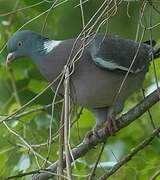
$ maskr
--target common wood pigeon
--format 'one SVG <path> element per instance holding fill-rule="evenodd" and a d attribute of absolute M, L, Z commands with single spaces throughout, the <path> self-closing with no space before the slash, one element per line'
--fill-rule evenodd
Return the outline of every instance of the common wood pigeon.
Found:
<path fill-rule="evenodd" d="M 7 47 L 9 53 L 7 57 L 7 62 L 8 66 L 13 60 L 23 57 L 27 57 L 31 58 L 45 78 L 50 82 L 51 82 L 63 71 L 64 67 L 68 60 L 72 61 L 77 53 L 80 58 L 75 59 L 74 66 L 74 70 L 70 77 L 70 86 L 71 90 L 70 93 L 71 97 L 75 103 L 92 111 L 96 119 L 96 124 L 90 135 L 96 133 L 104 124 L 107 119 L 108 125 L 108 129 L 111 134 L 116 130 L 115 116 L 123 110 L 125 100 L 133 93 L 141 88 L 144 79 L 149 67 L 152 57 L 157 58 L 160 54 L 159 49 L 156 50 L 152 45 L 155 45 L 155 41 L 144 43 L 140 43 L 127 39 L 121 38 L 117 36 L 99 34 L 93 35 L 85 39 L 84 37 L 77 39 L 70 39 L 61 41 L 51 40 L 35 32 L 29 31 L 19 31 L 9 41 Z M 63 94 L 64 90 L 63 84 L 61 85 L 58 92 Z M 87 44 L 80 56 L 79 50 L 83 48 L 83 43 Z M 57 89 L 59 80 L 53 85 L 53 89 Z"/>

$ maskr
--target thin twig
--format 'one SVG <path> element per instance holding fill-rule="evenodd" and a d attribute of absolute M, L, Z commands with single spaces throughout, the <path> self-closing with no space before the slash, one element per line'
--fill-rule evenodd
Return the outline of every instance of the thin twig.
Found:
<path fill-rule="evenodd" d="M 41 13 L 35 17 L 29 20 L 25 23 L 19 28 L 17 29 L 15 33 L 21 30 L 26 26 L 34 21 L 44 15 L 51 10 L 49 9 L 51 8 L 48 9 L 45 11 Z M 65 0 L 55 5 L 54 8 L 55 8 L 67 2 L 69 0 Z M 6 47 L 8 42 L 4 43 L 4 44 L 0 50 L 0 54 L 3 52 Z"/>
<path fill-rule="evenodd" d="M 10 120 L 23 110 L 29 105 L 33 102 L 38 98 L 51 87 L 52 87 L 55 82 L 61 77 L 62 73 L 60 73 L 51 83 L 38 94 L 33 98 L 25 104 L 23 105 L 18 109 L 6 117 L 0 120 L 0 124 L 4 122 L 5 121 L 9 121 Z"/>
<path fill-rule="evenodd" d="M 0 14 L 0 17 L 3 17 L 11 14 L 16 13 L 20 11 L 32 8 L 39 5 L 46 2 L 44 1 L 46 0 L 43 0 L 39 2 L 28 6 L 24 7 L 14 10 L 10 11 L 6 13 Z"/>
<path fill-rule="evenodd" d="M 10 120 L 17 119 L 28 115 L 32 113 L 35 113 L 40 111 L 44 111 L 52 107 L 52 104 L 47 104 L 49 105 L 45 105 L 40 107 L 34 108 L 24 112 L 17 115 L 13 118 L 9 119 Z M 54 105 L 55 105 L 59 104 L 63 102 L 63 99 L 60 100 L 55 102 Z"/>
<path fill-rule="evenodd" d="M 16 101 L 19 105 L 20 106 L 21 106 L 21 102 L 17 89 L 15 78 L 13 71 L 10 67 L 9 69 L 9 73 L 12 87 L 13 91 L 13 96 L 14 96 Z"/>
<path fill-rule="evenodd" d="M 61 115 L 60 127 L 59 138 L 59 162 L 58 169 L 57 171 L 59 175 L 63 175 L 63 158 L 64 144 L 64 103 L 63 103 Z M 61 176 L 59 176 L 59 180 L 63 180 L 63 177 Z"/>
<path fill-rule="evenodd" d="M 40 170 L 31 171 L 23 173 L 22 173 L 15 175 L 7 177 L 6 178 L 0 177 L 1 180 L 7 180 L 14 179 L 15 180 L 15 178 L 18 179 L 16 178 L 20 178 L 30 175 L 34 175 L 35 174 L 47 172 L 55 176 L 60 177 L 58 174 L 51 172 L 49 171 L 51 170 L 45 169 L 38 169 Z M 69 179 L 65 176 L 60 176 L 66 179 Z"/>
<path fill-rule="evenodd" d="M 152 125 L 152 128 L 153 132 L 156 128 L 152 115 L 150 109 L 147 110 L 147 111 L 149 119 L 150 119 L 151 127 Z M 143 99 L 144 98 L 145 100 L 145 89 L 142 88 Z M 159 136 L 159 135 L 158 134 L 158 136 Z"/>
<path fill-rule="evenodd" d="M 159 178 L 160 175 L 160 170 L 159 170 L 149 179 L 152 180 L 156 180 L 158 176 Z"/>
<path fill-rule="evenodd" d="M 55 107 L 54 109 L 55 105 L 55 103 L 58 92 L 61 85 L 63 81 L 64 75 L 63 71 L 62 74 L 62 75 L 59 81 L 56 89 L 55 92 L 52 103 L 52 109 L 50 121 L 49 130 L 49 134 L 48 147 L 48 151 L 47 158 L 45 159 L 49 159 L 49 158 L 51 151 L 52 135 L 52 128 L 54 116 Z"/>
<path fill-rule="evenodd" d="M 97 166 L 99 162 L 103 152 L 104 151 L 105 143 L 103 143 L 99 154 L 93 169 L 92 168 L 91 174 L 88 179 L 89 180 L 93 180 L 95 176 L 95 171 L 96 173 Z"/>
<path fill-rule="evenodd" d="M 69 147 L 69 136 L 70 120 L 70 116 L 69 114 L 70 110 L 70 106 L 69 89 L 69 69 L 66 65 L 64 68 L 65 72 L 64 89 L 64 140 L 66 160 L 67 176 L 70 179 L 68 180 L 72 180 L 71 163 L 71 157 Z"/>
<path fill-rule="evenodd" d="M 146 139 L 134 148 L 131 151 L 128 155 L 127 155 L 115 165 L 113 166 L 111 170 L 103 174 L 98 180 L 105 180 L 107 179 L 119 169 L 125 164 L 133 158 L 139 151 L 143 150 L 146 146 L 150 144 L 154 138 L 158 135 L 160 131 L 160 127 L 158 128 Z"/>
<path fill-rule="evenodd" d="M 46 161 L 46 159 L 34 150 L 27 141 L 14 130 L 9 127 L 6 123 L 7 122 L 3 122 L 3 123 L 8 130 L 8 131 L 14 135 L 23 142 L 25 149 L 27 147 L 33 154 L 35 158 L 37 164 L 40 169 L 40 167 L 38 158 L 39 156 L 42 160 Z M 48 164 L 51 164 L 51 162 L 47 161 Z"/>
<path fill-rule="evenodd" d="M 49 9 L 49 10 L 46 15 L 45 18 L 41 31 L 42 35 L 44 31 L 47 24 L 47 20 L 49 16 L 50 13 L 54 7 L 58 0 L 55 0 Z"/>

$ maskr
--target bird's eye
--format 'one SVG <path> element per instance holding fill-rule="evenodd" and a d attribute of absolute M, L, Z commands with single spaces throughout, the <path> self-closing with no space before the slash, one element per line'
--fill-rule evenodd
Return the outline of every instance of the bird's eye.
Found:
<path fill-rule="evenodd" d="M 17 44 L 18 47 L 21 47 L 22 46 L 22 42 L 20 40 Z"/>

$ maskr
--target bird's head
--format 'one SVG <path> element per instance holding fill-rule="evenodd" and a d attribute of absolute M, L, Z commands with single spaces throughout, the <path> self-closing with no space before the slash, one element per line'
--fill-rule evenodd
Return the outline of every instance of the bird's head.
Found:
<path fill-rule="evenodd" d="M 7 62 L 6 60 L 7 65 L 9 65 L 16 59 L 23 57 L 31 57 L 31 58 L 37 54 L 39 54 L 43 49 L 43 42 L 48 40 L 46 39 L 49 39 L 35 32 L 29 31 L 20 31 L 16 33 L 15 33 L 13 37 L 8 41 L 7 46 L 8 51 Z"/>

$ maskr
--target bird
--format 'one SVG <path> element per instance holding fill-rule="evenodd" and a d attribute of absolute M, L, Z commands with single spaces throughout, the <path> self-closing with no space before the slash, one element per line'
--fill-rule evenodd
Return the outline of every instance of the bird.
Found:
<path fill-rule="evenodd" d="M 62 40 L 52 40 L 41 34 L 30 30 L 23 30 L 15 33 L 8 42 L 7 45 L 8 54 L 6 62 L 9 67 L 15 59 L 24 59 L 21 57 L 29 57 L 37 66 L 37 67 L 46 80 L 50 83 L 54 81 L 63 71 L 69 61 L 70 66 L 70 89 L 70 95 L 73 102 L 74 103 L 87 109 L 92 112 L 95 117 L 96 121 L 95 125 L 87 135 L 89 139 L 92 135 L 96 135 L 101 128 L 106 127 L 111 135 L 115 133 L 117 129 L 117 125 L 115 120 L 117 115 L 123 110 L 125 102 L 128 98 L 130 96 L 137 91 L 142 88 L 143 83 L 145 76 L 149 69 L 152 59 L 155 59 L 160 56 L 160 48 L 155 48 L 156 41 L 136 42 L 132 40 L 117 36 L 119 35 L 105 34 L 101 33 L 93 34 L 85 38 L 84 36 L 79 36 L 79 38 Z M 58 87 L 58 93 L 64 95 L 64 85 L 59 86 L 60 80 L 58 80 L 51 86 L 55 91 Z"/>

